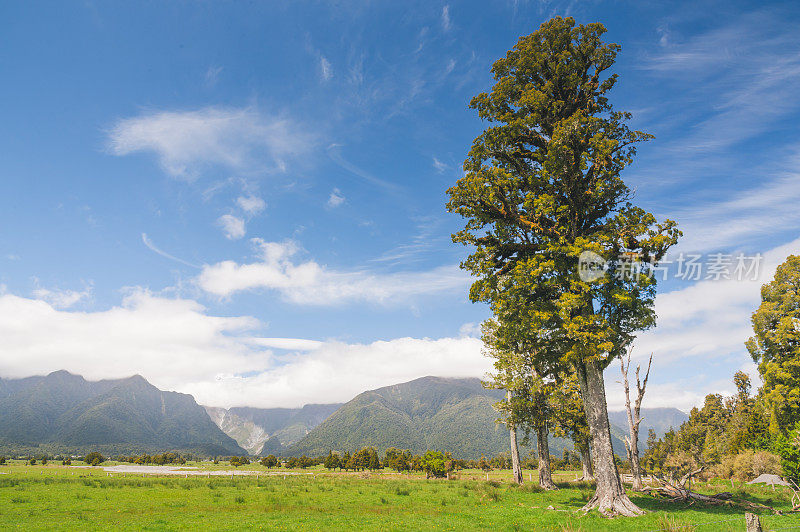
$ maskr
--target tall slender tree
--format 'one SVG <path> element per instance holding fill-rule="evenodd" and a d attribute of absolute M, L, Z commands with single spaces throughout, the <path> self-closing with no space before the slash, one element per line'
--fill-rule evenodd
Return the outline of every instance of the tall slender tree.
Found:
<path fill-rule="evenodd" d="M 573 368 L 579 382 L 592 443 L 597 491 L 585 508 L 597 508 L 605 514 L 637 515 L 642 512 L 625 495 L 614 461 L 602 371 L 630 345 L 637 331 L 654 325 L 655 278 L 648 273 L 680 235 L 673 221 L 657 222 L 653 215 L 631 204 L 632 194 L 619 175 L 634 158 L 636 144 L 653 137 L 625 125 L 631 114 L 614 111 L 607 97 L 618 77 L 608 74 L 621 47 L 601 41 L 606 29 L 600 24 L 576 25 L 574 19 L 557 17 L 543 24 L 537 32 L 521 38 L 513 49 L 493 64 L 492 73 L 496 82 L 490 93 L 479 94 L 469 103 L 490 126 L 475 140 L 464 166 L 465 174 L 449 191 L 448 209 L 468 219 L 465 228 L 452 236 L 455 241 L 475 248 L 461 266 L 477 277 L 470 290 L 471 300 L 488 302 L 497 316 L 520 307 L 521 325 L 535 331 L 540 345 L 531 355 L 546 364 Z M 587 254 L 609 260 L 606 275 L 580 276 L 579 259 Z"/>

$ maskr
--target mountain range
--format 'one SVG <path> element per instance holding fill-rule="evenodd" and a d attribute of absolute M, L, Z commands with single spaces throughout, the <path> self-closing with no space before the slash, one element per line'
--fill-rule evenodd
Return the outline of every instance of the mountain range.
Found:
<path fill-rule="evenodd" d="M 380 450 L 390 447 L 409 449 L 416 453 L 431 449 L 450 450 L 456 457 L 477 458 L 483 454 L 489 456 L 509 451 L 509 436 L 505 426 L 497 424 L 498 413 L 493 405 L 504 398 L 505 394 L 500 390 L 485 389 L 478 378 L 454 378 L 424 377 L 409 382 L 363 392 L 339 409 L 301 440 L 285 449 L 287 455 L 320 455 L 332 450 L 351 452 L 365 446 L 373 446 Z M 689 417 L 678 409 L 642 409 L 644 419 L 640 430 L 646 435 L 649 428 L 653 428 L 660 437 L 671 426 L 677 427 Z M 614 451 L 621 456 L 625 455 L 624 435 L 628 433 L 626 412 L 610 412 Z M 572 448 L 572 441 L 550 436 L 549 441 L 550 453 L 560 457 L 565 448 Z M 521 452 L 527 452 L 527 446 L 523 444 Z"/>
<path fill-rule="evenodd" d="M 191 395 L 161 391 L 139 376 L 115 380 L 88 381 L 65 371 L 57 371 L 46 376 L 17 379 L 0 379 L 0 450 L 19 452 L 84 452 L 88 450 L 128 454 L 149 452 L 180 451 L 212 455 L 240 454 L 244 452 L 234 440 L 219 429 Z"/>
<path fill-rule="evenodd" d="M 24 453 L 41 452 L 83 452 L 91 450 L 117 454 L 174 451 L 192 452 L 206 456 L 243 454 L 292 456 L 325 454 L 330 450 L 350 452 L 371 445 L 382 451 L 389 447 L 409 449 L 416 453 L 431 449 L 447 450 L 464 459 L 508 452 L 508 431 L 496 422 L 498 414 L 493 405 L 504 398 L 503 391 L 484 389 L 479 379 L 428 377 L 364 392 L 344 404 L 310 404 L 300 408 L 204 407 L 197 404 L 191 395 L 161 391 L 138 375 L 126 379 L 91 381 L 63 370 L 48 375 L 18 379 L 0 379 L 0 451 Z M 677 427 L 689 417 L 674 408 L 643 409 L 642 444 L 650 427 L 660 436 L 671 427 Z M 626 413 L 609 412 L 615 453 L 625 455 L 622 439 L 627 432 Z M 570 441 L 550 437 L 550 452 L 556 456 L 572 446 Z"/>

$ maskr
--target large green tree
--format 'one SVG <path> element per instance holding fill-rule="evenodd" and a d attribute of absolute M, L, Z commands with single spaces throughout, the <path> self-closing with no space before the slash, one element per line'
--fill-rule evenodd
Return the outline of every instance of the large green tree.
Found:
<path fill-rule="evenodd" d="M 774 434 L 785 434 L 792 429 L 800 419 L 800 256 L 791 255 L 777 268 L 774 279 L 761 288 L 761 304 L 751 318 L 755 335 L 747 341 L 746 346 L 757 365 L 763 382 L 762 393 L 770 411 L 770 431 Z"/>
<path fill-rule="evenodd" d="M 543 24 L 537 32 L 523 38 L 491 68 L 496 83 L 490 92 L 477 95 L 469 104 L 489 126 L 475 141 L 464 164 L 465 174 L 449 191 L 448 209 L 468 219 L 464 229 L 453 235 L 454 241 L 475 248 L 462 265 L 477 278 L 470 290 L 471 300 L 488 302 L 497 316 L 519 309 L 520 323 L 536 332 L 540 346 L 533 355 L 551 365 L 571 367 L 578 377 L 592 442 L 597 490 L 586 509 L 595 507 L 605 514 L 635 515 L 642 512 L 627 498 L 614 463 L 602 372 L 632 341 L 637 331 L 654 325 L 655 278 L 647 273 L 680 235 L 673 221 L 658 223 L 653 215 L 631 204 L 632 194 L 619 175 L 634 158 L 636 144 L 652 136 L 627 128 L 628 113 L 614 111 L 607 97 L 617 78 L 607 74 L 621 47 L 601 41 L 606 29 L 600 24 L 577 25 L 573 19 L 557 17 Z M 608 259 L 625 258 L 622 262 L 612 261 L 608 273 L 595 279 L 579 276 L 579 256 L 589 251 Z"/>

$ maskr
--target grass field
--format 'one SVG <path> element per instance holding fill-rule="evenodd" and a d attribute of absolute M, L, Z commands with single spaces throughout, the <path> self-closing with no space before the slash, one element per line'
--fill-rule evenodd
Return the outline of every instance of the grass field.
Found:
<path fill-rule="evenodd" d="M 558 474 L 562 490 L 541 493 L 531 481 L 521 488 L 511 484 L 509 471 L 493 471 L 488 482 L 481 471 L 463 471 L 456 480 L 426 480 L 420 475 L 399 475 L 391 473 L 329 473 L 319 468 L 297 471 L 314 475 L 263 475 L 264 469 L 253 465 L 244 468 L 263 472 L 259 477 L 188 477 L 108 474 L 100 468 L 63 467 L 59 465 L 33 466 L 14 464 L 0 469 L 0 529 L 51 530 L 119 529 L 124 530 L 240 529 L 300 530 L 307 529 L 422 530 L 551 530 L 586 531 L 605 530 L 744 531 L 743 509 L 668 503 L 646 495 L 631 494 L 633 501 L 650 513 L 638 518 L 605 519 L 595 513 L 583 516 L 577 511 L 594 492 L 590 485 L 564 482 L 574 476 L 573 472 Z M 789 493 L 783 489 L 733 487 L 726 480 L 696 487 L 705 492 L 733 491 L 735 496 L 789 510 Z M 761 515 L 765 530 L 800 528 L 800 515 Z M 201 468 L 218 469 L 224 465 L 201 464 Z"/>

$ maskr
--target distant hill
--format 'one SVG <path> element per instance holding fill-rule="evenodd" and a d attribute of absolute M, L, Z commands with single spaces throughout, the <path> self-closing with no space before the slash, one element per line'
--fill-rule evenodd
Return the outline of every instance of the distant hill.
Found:
<path fill-rule="evenodd" d="M 276 408 L 266 409 L 247 407 L 236 407 L 229 409 L 214 407 L 205 407 L 210 417 L 223 431 L 234 439 L 242 447 L 252 454 L 281 454 L 284 447 L 295 443 L 321 423 L 340 407 L 342 403 L 332 404 L 312 404 L 299 408 Z"/>
<path fill-rule="evenodd" d="M 489 456 L 509 451 L 508 429 L 494 422 L 499 416 L 493 405 L 504 397 L 503 391 L 485 389 L 478 378 L 451 378 L 425 377 L 408 382 L 365 392 L 344 405 L 297 443 L 286 448 L 285 455 L 322 455 L 331 450 L 351 452 L 364 446 L 373 446 L 382 451 L 389 447 L 409 449 L 416 453 L 432 449 L 446 450 L 461 458 L 478 458 L 483 454 Z M 551 454 L 560 455 L 564 448 L 571 448 L 571 442 L 550 437 Z M 615 451 L 624 454 L 624 443 L 614 436 Z"/>
<path fill-rule="evenodd" d="M 7 452 L 70 452 L 79 453 L 91 450 L 124 454 L 144 452 L 184 451 L 208 455 L 244 454 L 234 440 L 222 432 L 190 395 L 159 390 L 140 376 L 117 380 L 87 381 L 82 377 L 59 370 L 46 376 L 21 379 L 0 379 L 0 448 Z"/>

